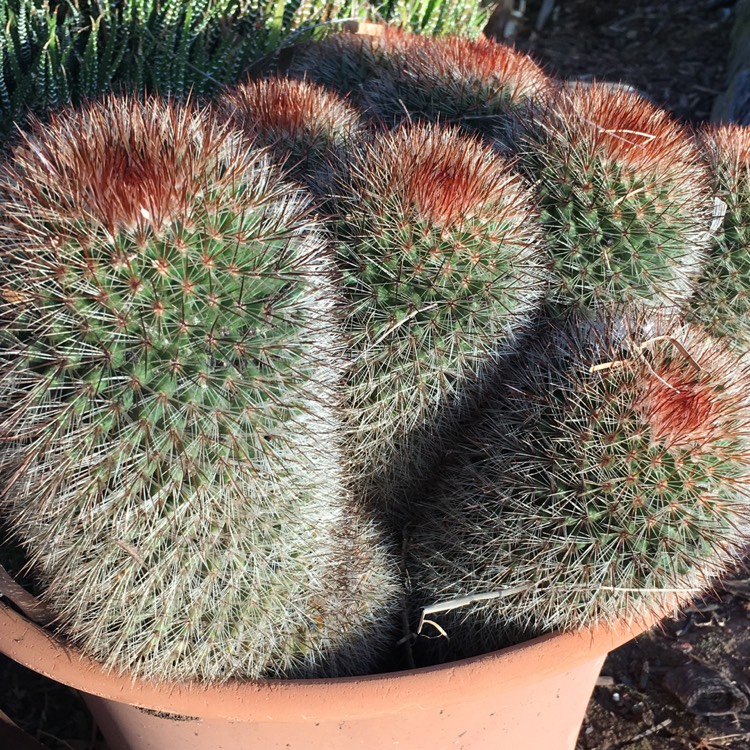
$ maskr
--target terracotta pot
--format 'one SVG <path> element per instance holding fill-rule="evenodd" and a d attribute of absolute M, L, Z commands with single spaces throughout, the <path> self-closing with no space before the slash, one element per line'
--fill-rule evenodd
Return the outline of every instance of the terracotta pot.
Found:
<path fill-rule="evenodd" d="M 483 656 L 437 667 L 360 678 L 234 683 L 213 686 L 148 683 L 107 672 L 8 607 L 0 604 L 0 651 L 30 669 L 81 691 L 112 750 L 206 750 L 323 748 L 327 750 L 401 748 L 406 750 L 485 749 L 572 750 L 595 682 L 607 652 L 631 639 L 645 628 L 642 623 L 575 634 L 553 634 Z M 155 715 L 162 711 L 180 716 Z"/>

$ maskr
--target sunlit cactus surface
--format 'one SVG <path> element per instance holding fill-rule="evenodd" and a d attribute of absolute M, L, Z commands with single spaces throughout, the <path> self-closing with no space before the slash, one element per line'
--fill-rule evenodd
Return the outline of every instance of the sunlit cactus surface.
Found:
<path fill-rule="evenodd" d="M 629 302 L 656 307 L 682 305 L 694 292 L 709 246 L 714 204 L 708 173 L 688 132 L 667 114 L 636 94 L 601 84 L 586 85 L 562 86 L 550 103 L 522 122 L 516 145 L 528 176 L 537 183 L 540 208 L 554 262 L 557 304 L 585 309 Z"/>
<path fill-rule="evenodd" d="M 725 212 L 721 226 L 714 240 L 696 292 L 685 307 L 689 317 L 703 325 L 716 336 L 724 336 L 735 345 L 746 349 L 750 343 L 750 134 L 746 127 L 734 125 L 706 126 L 698 133 L 698 141 L 703 155 L 709 166 L 715 195 L 723 204 Z"/>
<path fill-rule="evenodd" d="M 0 467 L 7 480 L 2 502 L 65 629 L 85 650 L 112 667 L 159 679 L 288 676 L 366 669 L 381 645 L 394 585 L 385 551 L 375 546 L 377 530 L 350 514 L 340 468 L 336 386 L 342 369 L 329 250 L 304 193 L 282 180 L 265 155 L 197 109 L 163 100 L 110 99 L 75 113 L 63 113 L 24 137 L 4 170 L 0 214 L 3 277 L 0 292 Z M 350 569 L 364 558 L 370 565 L 356 577 Z"/>
<path fill-rule="evenodd" d="M 345 328 L 351 345 L 353 362 L 346 384 L 353 429 L 351 444 L 347 444 L 360 485 L 372 488 L 385 505 L 396 502 L 397 487 L 424 479 L 423 451 L 436 441 L 442 420 L 462 401 L 464 389 L 479 379 L 494 359 L 509 351 L 546 289 L 547 266 L 529 189 L 504 160 L 486 146 L 456 130 L 429 125 L 405 126 L 377 138 L 370 146 L 354 154 L 348 183 L 341 184 L 338 253 L 346 306 Z"/>

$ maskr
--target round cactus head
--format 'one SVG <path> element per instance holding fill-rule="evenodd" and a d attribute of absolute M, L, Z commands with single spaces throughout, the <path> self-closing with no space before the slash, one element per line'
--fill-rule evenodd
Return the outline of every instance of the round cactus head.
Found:
<path fill-rule="evenodd" d="M 346 597 L 335 572 L 345 563 L 331 531 L 346 522 L 336 432 L 339 335 L 332 311 L 336 301 L 328 282 L 331 262 L 321 228 L 311 216 L 308 198 L 281 179 L 262 151 L 248 150 L 240 136 L 220 126 L 206 113 L 167 101 L 111 98 L 76 112 L 64 112 L 22 139 L 5 168 L 0 193 L 0 436 L 0 469 L 6 478 L 2 503 L 68 633 L 90 654 L 112 666 L 157 679 L 220 678 L 277 674 L 312 674 L 336 654 L 337 643 L 357 641 L 360 626 L 377 651 L 380 630 L 366 624 L 368 610 L 382 621 L 385 604 L 361 599 L 362 590 L 349 590 L 357 617 L 347 622 L 327 602 Z M 379 583 L 389 591 L 386 572 Z"/>
<path fill-rule="evenodd" d="M 546 108 L 523 121 L 519 148 L 529 176 L 537 183 L 543 221 L 554 260 L 556 299 L 560 304 L 584 308 L 631 302 L 655 306 L 680 306 L 693 292 L 710 240 L 713 204 L 707 172 L 687 131 L 664 112 L 636 94 L 601 84 L 564 86 Z"/>
<path fill-rule="evenodd" d="M 504 160 L 476 139 L 432 125 L 401 127 L 379 137 L 353 158 L 349 182 L 339 187 L 342 198 L 339 251 L 347 309 L 345 325 L 355 355 L 348 381 L 348 400 L 355 426 L 352 446 L 356 473 L 363 484 L 377 486 L 377 494 L 391 504 L 396 494 L 393 482 L 416 482 L 420 469 L 407 469 L 403 463 L 418 460 L 431 438 L 418 443 L 459 399 L 463 388 L 478 377 L 490 359 L 509 348 L 545 291 L 546 263 L 528 190 Z"/>
<path fill-rule="evenodd" d="M 395 27 L 385 26 L 378 35 L 345 33 L 332 34 L 318 41 L 307 44 L 296 52 L 287 72 L 291 77 L 309 79 L 341 94 L 350 96 L 354 102 L 361 103 L 361 94 L 363 85 L 386 69 L 396 69 L 402 64 L 407 50 L 421 38 Z"/>
<path fill-rule="evenodd" d="M 481 417 L 452 448 L 453 462 L 414 518 L 409 576 L 423 607 L 467 596 L 470 605 L 433 615 L 457 645 L 453 655 L 465 655 L 507 644 L 507 637 L 523 638 L 557 629 L 575 629 L 628 617 L 665 613 L 676 602 L 691 600 L 740 557 L 750 535 L 750 366 L 701 329 L 639 315 L 620 317 L 613 314 L 589 320 L 574 315 L 564 326 L 544 323 L 520 353 L 500 371 L 490 395 L 481 406 Z"/>
<path fill-rule="evenodd" d="M 290 79 L 271 78 L 248 81 L 224 92 L 218 103 L 219 114 L 257 144 L 270 147 L 274 159 L 289 170 L 290 175 L 320 194 L 330 187 L 333 165 L 343 155 L 362 127 L 358 113 L 341 97 L 313 83 Z"/>
<path fill-rule="evenodd" d="M 715 194 L 726 207 L 722 225 L 715 237 L 695 295 L 686 306 L 688 316 L 706 326 L 714 336 L 724 336 L 734 345 L 749 347 L 750 340 L 750 128 L 734 125 L 706 126 L 698 133 L 698 144 L 709 168 Z"/>
<path fill-rule="evenodd" d="M 364 85 L 364 101 L 370 112 L 388 121 L 399 120 L 406 117 L 459 125 L 466 129 L 499 135 L 503 133 L 513 115 L 530 102 L 548 94 L 551 87 L 550 80 L 532 58 L 508 46 L 483 37 L 475 40 L 457 36 L 440 37 L 418 37 L 404 50 L 401 66 L 382 66 L 379 75 Z"/>

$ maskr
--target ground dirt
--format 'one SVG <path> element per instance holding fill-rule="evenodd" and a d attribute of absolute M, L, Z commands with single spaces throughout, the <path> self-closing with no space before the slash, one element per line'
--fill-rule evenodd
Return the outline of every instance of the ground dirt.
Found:
<path fill-rule="evenodd" d="M 750 577 L 739 571 L 717 596 L 699 601 L 692 609 L 610 654 L 593 695 L 576 750 L 750 750 Z M 686 121 L 698 122 L 709 118 L 713 101 L 723 88 L 734 4 L 725 0 L 556 0 L 554 11 L 540 31 L 534 29 L 543 0 L 513 0 L 507 5 L 517 13 L 497 13 L 493 30 L 531 54 L 551 72 L 568 79 L 597 79 L 630 84 Z M 58 686 L 0 657 L 0 708 L 52 750 L 99 750 L 103 747 L 79 697 L 72 690 Z M 685 706 L 701 698 L 691 711 Z"/>
<path fill-rule="evenodd" d="M 653 102 L 674 112 L 678 117 L 696 122 L 709 118 L 714 99 L 723 90 L 735 0 L 555 0 L 554 9 L 540 32 L 535 29 L 542 4 L 541 0 L 514 1 L 515 7 L 526 5 L 522 15 L 500 11 L 492 21 L 492 32 L 499 35 L 505 29 L 517 47 L 531 54 L 552 73 L 567 79 L 590 80 L 594 79 L 625 83 L 646 94 Z"/>

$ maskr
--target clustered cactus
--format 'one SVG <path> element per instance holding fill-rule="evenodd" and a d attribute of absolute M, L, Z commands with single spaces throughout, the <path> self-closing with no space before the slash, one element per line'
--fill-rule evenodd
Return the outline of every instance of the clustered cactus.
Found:
<path fill-rule="evenodd" d="M 363 126 L 359 112 L 338 95 L 310 82 L 284 78 L 272 77 L 266 79 L 250 80 L 228 89 L 218 103 L 218 110 L 225 119 L 259 145 L 267 146 L 277 163 L 284 168 L 289 176 L 304 184 L 322 198 L 331 193 L 336 166 L 362 134 Z"/>
<path fill-rule="evenodd" d="M 544 294 L 547 274 L 530 191 L 502 158 L 477 140 L 463 136 L 454 129 L 416 125 L 381 134 L 360 151 L 352 153 L 349 174 L 341 184 L 337 249 L 346 306 L 344 325 L 353 354 L 346 392 L 352 428 L 349 451 L 355 476 L 365 496 L 373 492 L 378 504 L 392 508 L 406 501 L 409 493 L 415 492 L 443 422 L 450 419 L 469 382 L 476 380 L 493 360 L 512 347 L 516 337 Z"/>
<path fill-rule="evenodd" d="M 374 77 L 363 84 L 363 100 L 372 114 L 386 120 L 419 119 L 455 124 L 471 131 L 502 136 L 509 125 L 525 106 L 548 93 L 551 85 L 550 79 L 530 57 L 504 45 L 497 44 L 485 38 L 474 40 L 462 37 L 450 36 L 439 38 L 414 37 L 400 65 L 382 69 Z"/>
<path fill-rule="evenodd" d="M 750 482 L 748 443 L 750 370 L 724 343 L 709 336 L 704 330 L 642 313 L 632 315 L 610 312 L 593 319 L 574 314 L 562 325 L 545 320 L 521 352 L 507 362 L 482 403 L 482 412 L 453 447 L 453 460 L 415 513 L 410 548 L 414 604 L 423 607 L 464 598 L 468 606 L 445 611 L 439 621 L 451 636 L 446 646 L 453 657 L 480 653 L 503 644 L 511 634 L 517 637 L 554 629 L 569 629 L 626 616 L 648 616 L 701 592 L 732 562 L 740 559 L 750 531 L 747 492 Z"/>
<path fill-rule="evenodd" d="M 0 401 L 4 503 L 30 553 L 49 600 L 76 641 L 107 664 L 162 678 L 316 674 L 332 659 L 347 669 L 358 668 L 350 653 L 379 650 L 373 621 L 388 608 L 389 568 L 364 522 L 345 520 L 351 510 L 338 457 L 335 386 L 341 371 L 330 254 L 321 225 L 311 216 L 308 198 L 284 180 L 265 155 L 203 113 L 158 100 L 111 99 L 37 128 L 15 149 L 3 183 Z M 362 576 L 350 576 L 355 552 L 370 563 Z M 345 539 L 355 535 L 362 541 L 363 554 Z"/>
<path fill-rule="evenodd" d="M 403 120 L 424 120 L 459 125 L 467 130 L 502 135 L 520 109 L 549 92 L 552 84 L 541 68 L 528 56 L 482 37 L 475 40 L 459 36 L 430 37 L 410 35 L 390 27 L 380 36 L 336 35 L 301 50 L 292 62 L 290 73 L 295 76 L 309 78 L 349 96 L 372 117 L 391 123 Z"/>
<path fill-rule="evenodd" d="M 701 151 L 710 169 L 713 191 L 726 208 L 723 223 L 715 239 L 698 283 L 698 291 L 690 300 L 687 307 L 689 317 L 704 326 L 715 336 L 724 337 L 737 346 L 746 349 L 750 344 L 750 239 L 750 133 L 743 126 L 703 127 L 698 136 Z"/>
<path fill-rule="evenodd" d="M 706 170 L 688 133 L 667 114 L 632 92 L 598 84 L 561 86 L 538 116 L 525 118 L 519 126 L 518 149 L 528 175 L 537 182 L 540 207 L 552 257 L 556 302 L 563 306 L 591 308 L 626 302 L 657 306 L 680 306 L 692 295 L 709 246 L 713 198 Z"/>
<path fill-rule="evenodd" d="M 380 36 L 334 35 L 298 51 L 286 73 L 225 88 L 213 103 L 117 96 L 56 115 L 23 135 L 2 168 L 0 192 L 0 510 L 17 536 L 65 635 L 109 666 L 158 680 L 339 675 L 388 669 L 397 643 L 426 643 L 424 613 L 450 638 L 424 651 L 426 659 L 468 656 L 553 629 L 572 629 L 629 615 L 656 616 L 705 588 L 733 562 L 750 537 L 750 376 L 746 258 L 747 152 L 744 128 L 707 129 L 696 136 L 639 95 L 600 84 L 570 86 L 550 79 L 532 60 L 495 42 L 420 38 L 392 28 Z"/>

